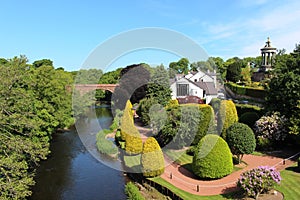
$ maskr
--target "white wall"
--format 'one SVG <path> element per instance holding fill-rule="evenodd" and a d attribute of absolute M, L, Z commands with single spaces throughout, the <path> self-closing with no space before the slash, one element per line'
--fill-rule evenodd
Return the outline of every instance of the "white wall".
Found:
<path fill-rule="evenodd" d="M 172 84 L 171 85 L 171 89 L 172 91 L 171 96 L 172 94 L 172 99 L 176 99 L 178 97 L 176 93 L 177 93 L 177 90 L 176 85 L 179 84 L 189 84 L 189 95 L 192 96 L 197 96 L 201 98 L 203 98 L 203 89 L 200 88 L 187 80 L 188 79 L 183 78 L 179 80 L 178 80 Z"/>
<path fill-rule="evenodd" d="M 197 80 L 196 82 L 202 82 L 200 81 L 207 82 L 214 82 L 214 79 L 208 75 L 201 71 L 197 72 L 194 76 L 188 78 L 192 81 L 195 82 L 195 80 Z"/>

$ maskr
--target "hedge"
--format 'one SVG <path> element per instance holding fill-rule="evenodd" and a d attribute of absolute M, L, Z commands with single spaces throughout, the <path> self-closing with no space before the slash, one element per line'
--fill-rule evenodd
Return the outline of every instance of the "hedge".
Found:
<path fill-rule="evenodd" d="M 149 137 L 145 142 L 143 146 L 143 150 L 141 158 L 141 162 L 143 171 L 143 175 L 146 177 L 155 177 L 161 175 L 164 171 L 165 165 L 163 153 L 158 143 L 155 138 L 151 137 Z"/>
<path fill-rule="evenodd" d="M 241 117 L 244 113 L 253 112 L 257 113 L 259 116 L 260 117 L 265 114 L 265 110 L 262 108 L 254 105 L 244 104 L 235 104 L 237 111 L 239 117 Z"/>
<path fill-rule="evenodd" d="M 138 188 L 134 183 L 130 182 L 128 182 L 125 187 L 125 194 L 126 194 L 128 198 L 126 199 L 131 200 L 145 200 L 145 199 L 141 194 Z"/>
<path fill-rule="evenodd" d="M 264 99 L 266 96 L 266 91 L 264 89 L 260 88 L 256 88 L 244 86 L 241 86 L 231 82 L 228 82 L 224 84 L 233 92 L 239 95 L 243 95 L 250 96 L 250 97 Z"/>
<path fill-rule="evenodd" d="M 124 142 L 125 140 L 125 151 L 129 154 L 137 154 L 142 152 L 142 140 L 140 136 L 140 134 L 136 127 L 135 127 L 133 119 L 132 106 L 130 102 L 131 101 L 127 101 L 126 106 L 123 112 L 123 115 L 121 119 L 121 138 Z"/>
<path fill-rule="evenodd" d="M 238 117 L 236 108 L 234 103 L 230 100 L 222 100 L 220 106 L 220 108 L 218 114 L 218 119 L 217 126 L 219 134 L 225 139 L 226 139 L 226 132 L 227 128 L 231 126 L 233 123 L 238 122 Z"/>
<path fill-rule="evenodd" d="M 116 154 L 118 152 L 118 148 L 115 146 L 113 142 L 107 139 L 106 140 L 106 135 L 112 131 L 108 130 L 104 129 L 105 130 L 101 130 L 96 136 L 96 145 L 99 152 L 104 154 L 111 155 Z"/>
<path fill-rule="evenodd" d="M 246 124 L 250 127 L 252 128 L 254 125 L 256 121 L 260 119 L 260 116 L 255 112 L 247 112 L 243 114 L 242 114 L 240 118 L 239 117 L 239 122 L 242 123 Z"/>
<path fill-rule="evenodd" d="M 195 175 L 203 179 L 214 179 L 221 178 L 231 173 L 233 169 L 233 164 L 231 152 L 225 140 L 217 135 L 210 134 L 202 138 L 198 145 L 193 158 L 192 169 Z"/>

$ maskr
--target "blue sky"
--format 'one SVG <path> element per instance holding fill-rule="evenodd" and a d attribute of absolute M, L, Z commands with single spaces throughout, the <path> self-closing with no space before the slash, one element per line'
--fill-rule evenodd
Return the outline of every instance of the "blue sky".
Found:
<path fill-rule="evenodd" d="M 55 67 L 63 67 L 67 70 L 78 70 L 91 52 L 99 45 L 113 36 L 132 29 L 147 27 L 159 27 L 177 31 L 191 38 L 207 51 L 209 56 L 219 56 L 225 59 L 237 56 L 241 57 L 256 56 L 260 54 L 259 49 L 264 46 L 266 39 L 270 37 L 273 45 L 280 49 L 284 48 L 291 52 L 300 40 L 300 1 L 253 0 L 203 1 L 197 0 L 193 1 L 157 0 L 99 1 L 65 0 L 38 1 L 32 0 L 25 1 L 11 0 L 3 0 L 1 6 L 0 19 L 1 23 L 0 40 L 0 57 L 9 58 L 20 55 L 26 55 L 30 62 L 39 59 L 48 58 L 54 61 Z M 166 65 L 172 61 L 176 61 L 179 57 L 163 52 L 148 50 L 125 55 L 112 64 L 112 68 L 125 66 L 133 63 L 146 62 L 152 64 L 158 64 L 162 63 Z"/>

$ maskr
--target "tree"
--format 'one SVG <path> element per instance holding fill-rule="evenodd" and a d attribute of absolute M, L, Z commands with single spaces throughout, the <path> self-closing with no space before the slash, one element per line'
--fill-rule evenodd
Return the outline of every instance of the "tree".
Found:
<path fill-rule="evenodd" d="M 159 65 L 161 66 L 156 67 L 152 75 L 149 83 L 147 87 L 147 95 L 145 95 L 149 98 L 153 98 L 163 106 L 167 106 L 166 105 L 169 101 L 171 98 L 171 92 L 168 73 L 165 69 L 163 65 Z"/>
<path fill-rule="evenodd" d="M 189 64 L 189 60 L 186 58 L 182 58 L 177 62 L 172 62 L 169 64 L 169 68 L 175 70 L 177 73 L 182 74 L 187 74 L 189 69 L 188 70 Z"/>
<path fill-rule="evenodd" d="M 53 61 L 52 61 L 49 59 L 40 59 L 42 60 L 38 60 L 33 62 L 33 66 L 34 68 L 38 68 L 42 66 L 52 66 L 53 68 Z"/>
<path fill-rule="evenodd" d="M 1 81 L 0 88 L 0 167 L 1 171 L 0 186 L 1 199 L 24 199 L 31 194 L 30 188 L 34 183 L 34 172 L 40 160 L 45 159 L 49 152 L 49 142 L 51 138 L 51 134 L 58 128 L 64 128 L 74 122 L 71 116 L 71 94 L 66 91 L 65 86 L 72 83 L 72 74 L 60 70 L 56 71 L 52 66 L 44 65 L 37 68 L 30 66 L 25 56 L 10 58 L 7 62 L 0 65 L 0 77 Z"/>
<path fill-rule="evenodd" d="M 200 140 L 200 141 L 194 154 L 192 165 L 192 169 L 195 175 L 203 179 L 212 179 L 221 178 L 231 173 L 233 169 L 233 163 L 231 153 L 229 148 L 226 142 L 220 137 L 217 135 L 209 134 Z"/>
<path fill-rule="evenodd" d="M 226 140 L 226 131 L 228 127 L 229 127 L 236 122 L 238 122 L 238 117 L 236 107 L 234 103 L 230 100 L 222 100 L 220 106 L 219 112 L 218 113 L 217 124 L 217 128 L 220 135 Z"/>
<path fill-rule="evenodd" d="M 145 142 L 143 146 L 143 151 L 141 157 L 141 162 L 143 171 L 143 175 L 146 177 L 155 177 L 161 175 L 164 171 L 165 164 L 164 159 L 163 153 L 160 147 L 155 138 L 151 137 L 149 137 Z"/>
<path fill-rule="evenodd" d="M 225 80 L 227 71 L 227 67 L 224 63 L 224 60 L 222 58 L 218 57 L 210 57 L 214 62 L 215 65 L 214 66 L 221 75 L 222 80 Z"/>
<path fill-rule="evenodd" d="M 247 86 L 251 85 L 251 79 L 252 75 L 250 66 L 247 66 L 241 69 L 241 79 Z"/>
<path fill-rule="evenodd" d="M 245 124 L 239 123 L 234 123 L 234 124 L 230 126 L 227 130 L 226 139 L 228 145 L 232 153 L 238 157 L 238 163 L 240 163 L 242 159 L 244 154 L 250 154 L 254 151 L 256 146 L 256 142 L 254 134 L 251 128 Z"/>
<path fill-rule="evenodd" d="M 289 128 L 289 133 L 297 135 L 300 131 L 300 76 L 300 53 L 299 55 L 300 48 L 300 44 L 298 44 L 292 54 L 284 54 L 276 57 L 274 70 L 271 73 L 271 79 L 269 85 L 267 89 L 268 91 L 266 99 L 266 106 L 269 111 L 277 111 L 286 116 L 290 121 L 286 124 Z"/>
<path fill-rule="evenodd" d="M 241 76 L 241 71 L 242 67 L 244 67 L 242 60 L 238 58 L 234 58 L 228 66 L 227 69 L 226 80 L 234 82 L 238 82 L 240 80 Z"/>

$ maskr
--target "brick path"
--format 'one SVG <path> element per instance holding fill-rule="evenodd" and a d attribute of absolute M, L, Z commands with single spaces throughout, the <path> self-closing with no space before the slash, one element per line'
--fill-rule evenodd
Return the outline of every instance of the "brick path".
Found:
<path fill-rule="evenodd" d="M 218 180 L 205 181 L 199 180 L 190 172 L 181 166 L 171 162 L 167 157 L 165 157 L 166 163 L 165 173 L 161 175 L 161 179 L 162 178 L 177 187 L 187 192 L 198 195 L 203 196 L 215 195 L 228 193 L 233 191 L 237 189 L 236 182 L 240 176 L 242 172 L 261 166 L 272 166 L 276 165 L 277 170 L 281 170 L 294 163 L 288 159 L 283 166 L 283 160 L 284 159 L 270 156 L 263 156 L 245 155 L 243 159 L 248 165 L 244 168 Z M 172 179 L 170 176 L 172 172 Z"/>

